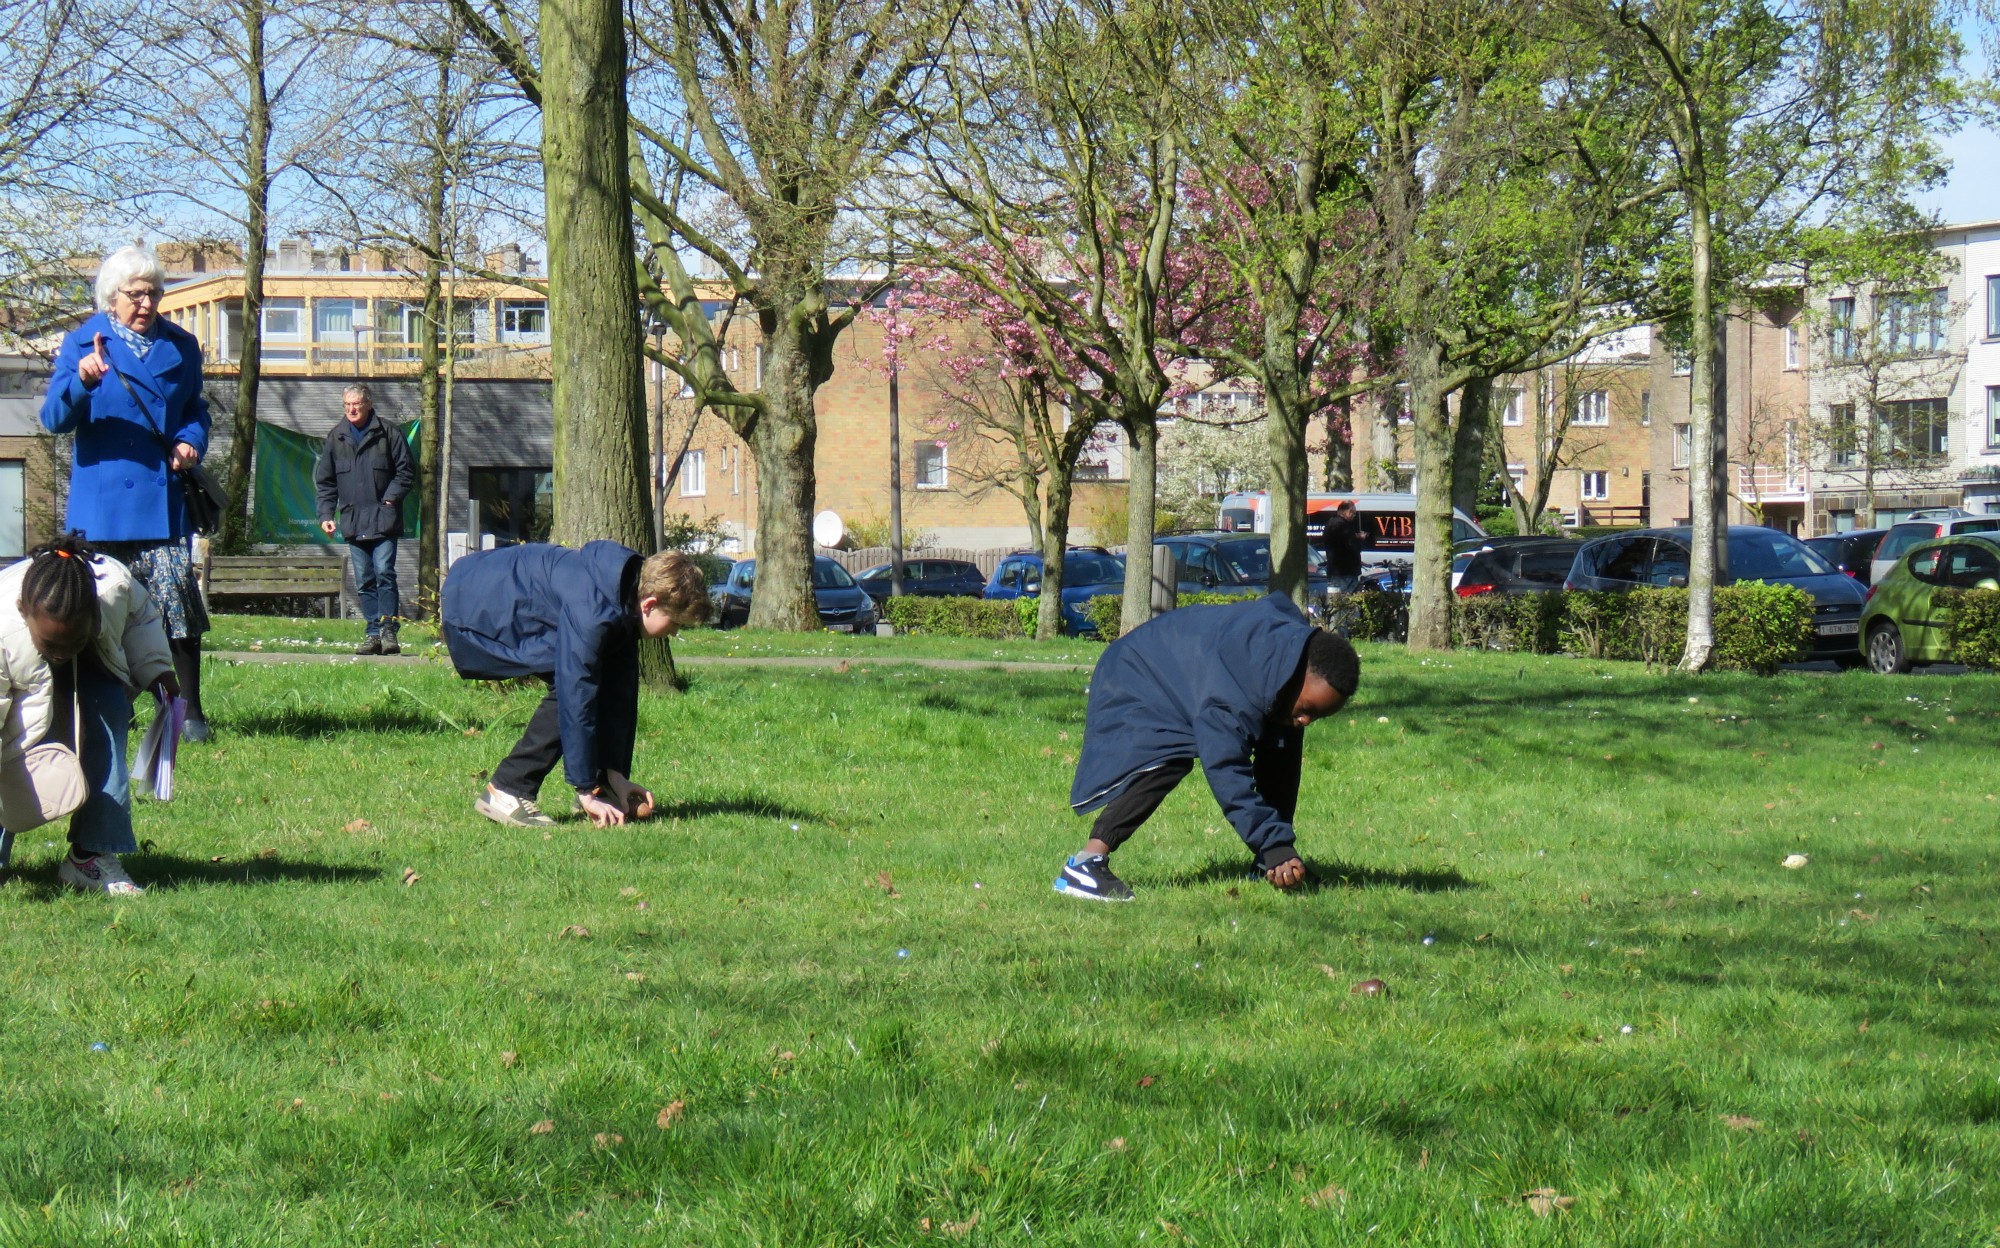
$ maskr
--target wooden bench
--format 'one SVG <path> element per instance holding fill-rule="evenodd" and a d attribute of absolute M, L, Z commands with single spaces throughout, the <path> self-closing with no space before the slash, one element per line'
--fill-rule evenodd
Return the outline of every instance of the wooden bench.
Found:
<path fill-rule="evenodd" d="M 218 597 L 324 597 L 327 618 L 336 616 L 343 591 L 344 560 L 336 556 L 288 555 L 260 555 L 252 556 L 211 556 L 204 565 L 202 579 L 203 595 L 211 601 Z"/>

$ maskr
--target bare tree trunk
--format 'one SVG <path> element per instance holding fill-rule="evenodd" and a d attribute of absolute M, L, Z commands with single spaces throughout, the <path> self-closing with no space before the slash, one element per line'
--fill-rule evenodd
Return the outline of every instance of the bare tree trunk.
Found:
<path fill-rule="evenodd" d="M 1126 565 L 1120 628 L 1128 632 L 1152 619 L 1153 546 L 1155 535 L 1155 505 L 1157 482 L 1157 426 L 1155 413 L 1150 408 L 1142 413 L 1127 411 L 1125 422 L 1130 444 Z"/>
<path fill-rule="evenodd" d="M 1262 369 L 1267 407 L 1266 426 L 1270 473 L 1270 592 L 1284 593 L 1304 607 L 1308 598 L 1306 506 L 1310 485 L 1306 446 L 1305 382 L 1298 367 L 1298 314 L 1285 282 L 1271 282 L 1265 313 Z"/>
<path fill-rule="evenodd" d="M 217 545 L 225 552 L 240 552 L 250 545 L 249 499 L 252 487 L 261 363 L 261 311 L 264 300 L 265 253 L 268 246 L 270 177 L 271 110 L 265 74 L 265 10 L 260 0 L 245 0 L 241 12 L 245 33 L 246 132 L 243 159 L 246 217 L 242 325 L 237 394 L 232 423 L 232 441 L 227 476 L 228 500 Z"/>
<path fill-rule="evenodd" d="M 1689 385 L 1692 443 L 1689 474 L 1690 512 L 1692 529 L 1686 647 L 1679 667 L 1685 672 L 1701 672 L 1710 665 L 1714 641 L 1713 607 L 1716 576 L 1716 551 L 1714 387 L 1715 333 L 1711 282 L 1713 251 L 1712 220 L 1708 199 L 1699 177 L 1689 178 L 1688 213 L 1691 229 L 1691 281 L 1690 320 L 1692 367 Z"/>
<path fill-rule="evenodd" d="M 1487 443 L 1491 425 L 1491 401 L 1493 382 L 1492 376 L 1474 376 L 1459 389 L 1459 406 L 1453 436 L 1451 498 L 1452 506 L 1470 515 L 1477 515 L 1479 491 L 1486 481 L 1489 462 Z"/>
<path fill-rule="evenodd" d="M 1441 352 L 1436 340 L 1426 333 L 1415 333 L 1407 341 L 1405 354 L 1413 416 L 1415 457 L 1415 547 L 1407 647 L 1413 651 L 1443 650 L 1450 648 L 1449 591 L 1453 439 L 1448 400 L 1441 378 Z"/>
<path fill-rule="evenodd" d="M 1070 466 L 1052 463 L 1047 483 L 1047 520 L 1040 545 L 1043 557 L 1043 578 L 1037 613 L 1035 636 L 1040 640 L 1051 640 L 1061 637 L 1063 628 L 1061 589 L 1064 582 L 1066 553 L 1073 496 L 1073 478 Z"/>
<path fill-rule="evenodd" d="M 1353 399 L 1341 399 L 1326 415 L 1327 433 L 1327 448 L 1323 479 L 1323 489 L 1329 492 L 1347 491 L 1352 489 L 1355 476 L 1352 459 L 1355 442 L 1353 420 Z"/>
<path fill-rule="evenodd" d="M 1395 390 L 1378 391 L 1371 402 L 1371 437 L 1369 457 L 1364 476 L 1368 489 L 1376 491 L 1392 491 L 1396 489 L 1395 468 L 1399 458 L 1397 408 L 1398 399 Z"/>
<path fill-rule="evenodd" d="M 442 497 L 442 394 L 440 332 L 451 332 L 452 312 L 444 307 L 442 256 L 446 255 L 447 151 L 451 133 L 449 56 L 439 56 L 429 175 L 424 190 L 422 203 L 427 247 L 423 277 L 424 319 L 431 330 L 420 348 L 420 382 L 418 486 L 420 520 L 416 609 L 426 617 L 437 611 L 440 594 L 440 542 L 444 512 L 437 504 Z"/>
<path fill-rule="evenodd" d="M 641 552 L 651 548 L 641 325 L 630 205 L 625 82 L 627 63 L 622 6 L 615 0 L 544 0 L 541 11 L 543 132 L 554 422 L 554 539 L 572 547 L 597 539 L 615 540 Z M 671 652 L 663 645 L 642 647 L 642 669 L 650 683 L 673 679 Z"/>
<path fill-rule="evenodd" d="M 780 313 L 766 318 L 764 393 L 766 405 L 751 434 L 758 475 L 757 592 L 752 596 L 749 625 L 800 632 L 821 628 L 811 584 L 813 549 L 811 524 L 815 500 L 814 460 L 817 434 L 811 354 L 804 330 L 792 312 L 797 300 L 779 299 Z"/>

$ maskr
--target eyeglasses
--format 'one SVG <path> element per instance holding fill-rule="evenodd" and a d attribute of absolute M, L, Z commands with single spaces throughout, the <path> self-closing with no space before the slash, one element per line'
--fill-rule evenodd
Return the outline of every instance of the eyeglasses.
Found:
<path fill-rule="evenodd" d="M 132 303 L 148 303 L 157 304 L 162 296 L 162 292 L 154 287 L 136 290 L 121 290 L 116 293 Z"/>

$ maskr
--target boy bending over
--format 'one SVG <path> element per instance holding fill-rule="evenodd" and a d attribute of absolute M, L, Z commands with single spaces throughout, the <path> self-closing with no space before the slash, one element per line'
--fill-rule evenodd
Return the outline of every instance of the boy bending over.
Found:
<path fill-rule="evenodd" d="M 1058 893 L 1091 900 L 1129 901 L 1134 894 L 1110 869 L 1107 857 L 1137 830 L 1199 761 L 1223 813 L 1256 856 L 1256 865 L 1274 887 L 1287 890 L 1303 882 L 1307 873 L 1295 850 L 1293 822 L 1299 785 L 1304 728 L 1341 709 L 1358 684 L 1358 658 L 1346 639 L 1312 627 L 1288 597 L 1275 593 L 1253 603 L 1179 608 L 1160 616 L 1113 642 L 1099 659 L 1090 684 L 1083 746 L 1070 801 L 1078 814 L 1103 808 L 1082 851 L 1070 857 L 1053 886 Z"/>
<path fill-rule="evenodd" d="M 453 664 L 463 678 L 485 680 L 536 677 L 550 684 L 513 751 L 495 768 L 485 794 L 474 802 L 475 811 L 503 825 L 544 829 L 554 823 L 535 803 L 542 783 L 559 759 L 582 809 L 599 828 L 652 814 L 653 795 L 628 779 L 634 750 L 639 682 L 637 638 L 673 637 L 684 625 L 705 621 L 710 607 L 704 575 L 690 557 L 674 551 L 644 558 L 614 541 L 593 541 L 576 550 L 545 544 L 523 544 L 463 556 L 451 567 L 442 591 L 442 632 Z"/>

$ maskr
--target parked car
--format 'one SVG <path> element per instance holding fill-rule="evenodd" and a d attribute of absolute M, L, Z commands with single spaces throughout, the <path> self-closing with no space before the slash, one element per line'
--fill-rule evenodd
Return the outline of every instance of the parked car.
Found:
<path fill-rule="evenodd" d="M 1271 569 L 1270 538 L 1266 535 L 1215 532 L 1211 533 L 1178 533 L 1160 537 L 1155 544 L 1172 549 L 1178 566 L 1177 590 L 1181 593 L 1267 594 Z M 1308 591 L 1315 596 L 1323 595 L 1328 587 L 1322 551 L 1310 544 L 1307 549 Z"/>
<path fill-rule="evenodd" d="M 1451 586 L 1456 591 L 1463 573 L 1474 555 L 1486 550 L 1496 550 L 1509 545 L 1556 541 L 1563 541 L 1572 559 L 1579 544 L 1571 539 L 1552 538 L 1544 534 L 1492 536 L 1471 539 L 1454 543 L 1452 549 L 1453 556 Z M 1569 565 L 1565 562 L 1563 570 L 1566 574 Z"/>
<path fill-rule="evenodd" d="M 1809 652 L 1813 659 L 1830 659 L 1845 665 L 1858 665 L 1861 656 L 1856 646 L 1864 591 L 1859 585 L 1797 539 L 1776 530 L 1754 526 L 1730 526 L 1727 537 L 1728 575 L 1722 583 L 1753 581 L 1796 585 L 1815 600 L 1815 637 Z M 1622 591 L 1641 586 L 1686 586 L 1690 561 L 1691 531 L 1685 527 L 1606 535 L 1580 546 L 1564 585 L 1569 589 Z"/>
<path fill-rule="evenodd" d="M 1488 545 L 1455 557 L 1453 568 L 1453 589 L 1460 598 L 1493 594 L 1504 595 L 1561 590 L 1580 547 L 1576 541 L 1559 538 L 1526 538 Z"/>
<path fill-rule="evenodd" d="M 1879 528 L 1838 533 L 1807 539 L 1805 544 L 1825 558 L 1839 570 L 1865 585 L 1873 583 L 1872 557 L 1888 530 Z"/>
<path fill-rule="evenodd" d="M 1902 555 L 1870 590 L 1861 617 L 1861 652 L 1872 670 L 1885 674 L 1905 672 L 1913 665 L 1947 660 L 1944 612 L 1933 606 L 1937 589 L 2000 589 L 2000 534 L 1959 536 L 1920 545 Z"/>
<path fill-rule="evenodd" d="M 821 556 L 814 558 L 811 579 L 818 612 L 823 626 L 835 632 L 872 631 L 879 617 L 875 602 L 855 582 L 851 575 L 834 560 Z M 747 559 L 735 563 L 719 592 L 712 595 L 715 606 L 715 627 L 722 628 L 741 626 L 748 620 L 758 561 Z"/>
<path fill-rule="evenodd" d="M 1061 610 L 1065 631 L 1077 635 L 1095 635 L 1097 629 L 1083 609 L 1091 597 L 1123 594 L 1125 561 L 1099 547 L 1069 547 L 1065 552 Z M 1019 550 L 1003 558 L 984 589 L 986 599 L 1013 599 L 1040 594 L 1043 564 L 1040 552 Z"/>
<path fill-rule="evenodd" d="M 1363 566 L 1414 559 L 1416 496 L 1411 493 L 1309 493 L 1306 519 L 1309 538 L 1318 540 L 1327 517 L 1343 500 L 1355 502 L 1357 517 L 1374 540 L 1373 545 L 1363 551 Z M 1218 527 L 1227 532 L 1270 533 L 1271 527 L 1269 491 L 1233 492 L 1221 501 Z M 1456 509 L 1453 514 L 1451 539 L 1454 543 L 1485 536 L 1485 532 L 1474 517 Z"/>
<path fill-rule="evenodd" d="M 929 558 L 915 558 L 904 561 L 903 591 L 905 595 L 924 596 L 983 596 L 987 579 L 974 564 L 960 560 Z M 892 566 L 885 563 L 867 569 L 855 576 L 856 583 L 879 604 L 891 595 L 892 587 Z"/>
<path fill-rule="evenodd" d="M 1960 511 L 1940 509 L 1918 513 L 1913 517 L 1890 527 L 1872 556 L 1870 579 L 1871 584 L 1886 574 L 1896 561 L 1918 543 L 1960 534 L 2000 531 L 2000 516 L 1981 515 Z"/>

